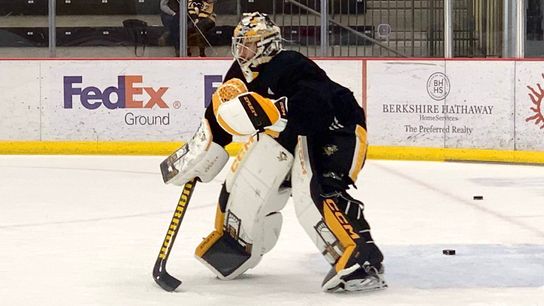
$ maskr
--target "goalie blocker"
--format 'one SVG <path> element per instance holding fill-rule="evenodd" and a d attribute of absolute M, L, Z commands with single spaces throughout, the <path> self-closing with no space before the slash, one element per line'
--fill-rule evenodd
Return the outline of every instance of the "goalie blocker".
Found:
<path fill-rule="evenodd" d="M 160 166 L 164 182 L 170 184 L 181 186 L 193 179 L 197 178 L 202 182 L 209 182 L 219 173 L 227 162 L 229 157 L 225 149 L 221 146 L 213 141 L 213 136 L 208 121 L 203 119 L 198 129 L 190 140 L 164 160 Z"/>

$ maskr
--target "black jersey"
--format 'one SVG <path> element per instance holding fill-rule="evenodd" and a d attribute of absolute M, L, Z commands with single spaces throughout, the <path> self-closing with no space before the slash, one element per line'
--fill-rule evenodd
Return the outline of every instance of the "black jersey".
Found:
<path fill-rule="evenodd" d="M 314 136 L 324 133 L 331 133 L 331 124 L 349 125 L 358 124 L 366 129 L 364 110 L 358 104 L 350 90 L 332 81 L 320 67 L 312 61 L 297 51 L 282 51 L 273 57 L 270 62 L 259 66 L 258 76 L 250 83 L 246 83 L 248 90 L 272 99 L 276 99 L 284 96 L 288 98 L 287 126 L 277 141 L 293 153 L 299 135 Z M 217 124 L 211 104 L 206 111 L 206 117 L 209 121 L 214 135 L 214 141 L 223 146 L 232 141 L 232 136 L 225 131 Z M 235 77 L 245 81 L 243 74 L 236 60 L 225 75 L 225 81 Z"/>

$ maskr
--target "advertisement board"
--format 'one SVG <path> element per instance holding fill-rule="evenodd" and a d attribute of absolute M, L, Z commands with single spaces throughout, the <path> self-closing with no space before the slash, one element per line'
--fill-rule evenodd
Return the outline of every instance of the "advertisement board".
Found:
<path fill-rule="evenodd" d="M 10 101 L 2 114 L 0 140 L 83 141 L 103 142 L 114 141 L 181 141 L 189 139 L 197 128 L 214 91 L 221 83 L 232 61 L 226 60 L 46 60 L 25 62 L 21 61 L 2 61 L 2 101 Z M 344 84 L 352 90 L 360 103 L 362 98 L 362 64 L 360 60 L 334 62 L 320 59 L 317 63 L 327 71 L 332 79 Z"/>
<path fill-rule="evenodd" d="M 544 151 L 544 62 L 531 61 L 529 62 L 518 62 L 516 72 L 515 111 L 516 148 L 517 150 L 540 151 Z"/>
<path fill-rule="evenodd" d="M 447 117 L 444 134 L 445 138 L 444 148 L 470 148 L 485 149 L 514 150 L 514 120 L 513 122 L 515 84 L 514 80 L 515 62 L 509 61 L 488 62 L 484 61 L 446 61 L 445 77 L 449 79 L 450 87 L 449 94 L 444 100 L 446 106 L 443 113 Z"/>
<path fill-rule="evenodd" d="M 32 61 L 2 61 L 0 64 L 0 140 L 14 141 L 19 140 L 39 140 L 41 131 L 40 126 L 41 87 L 40 72 L 40 62 Z"/>
<path fill-rule="evenodd" d="M 166 141 L 185 140 L 192 136 L 203 115 L 206 93 L 211 96 L 212 88 L 220 84 L 222 72 L 227 70 L 230 63 L 226 61 L 183 61 L 156 60 L 152 61 L 70 61 L 62 63 L 56 61 L 42 62 L 43 83 L 42 94 L 43 103 L 42 140 L 120 141 Z"/>
<path fill-rule="evenodd" d="M 232 61 L 225 59 L 184 59 L 180 60 L 164 59 L 141 60 L 137 59 L 0 60 L 0 97 L 3 107 L 0 113 L 0 140 L 8 149 L 4 152 L 25 152 L 25 146 L 33 147 L 38 141 L 44 148 L 33 152 L 46 152 L 50 146 L 61 143 L 79 142 L 77 152 L 85 143 L 108 144 L 133 144 L 143 146 L 148 142 L 181 142 L 189 139 L 198 125 L 215 89 L 220 85 Z M 366 108 L 369 146 L 376 148 L 422 148 L 462 150 L 467 149 L 487 150 L 486 156 L 495 155 L 499 152 L 544 151 L 544 62 L 536 60 L 428 60 L 336 59 L 316 59 L 317 64 L 324 69 L 332 80 L 349 88 L 359 103 Z M 448 158 L 450 153 L 441 155 L 434 152 L 433 159 Z M 12 149 L 15 142 L 21 143 L 20 149 Z M 522 160 L 519 156 L 503 160 Z M 527 162 L 535 159 L 527 157 Z"/>
<path fill-rule="evenodd" d="M 368 114 L 369 140 L 371 144 L 383 146 L 401 146 L 490 149 L 514 149 L 514 123 L 512 119 L 514 110 L 514 62 L 496 62 L 492 63 L 480 61 L 368 61 L 367 85 L 369 110 Z"/>
<path fill-rule="evenodd" d="M 442 111 L 445 104 L 444 99 L 449 92 L 449 85 L 443 76 L 445 71 L 444 61 L 393 61 L 368 61 L 367 68 L 367 115 L 369 144 L 383 146 L 408 146 L 431 147 L 442 147 L 444 143 L 444 135 L 442 131 L 445 127 L 445 121 L 440 119 L 445 116 Z M 428 84 L 429 80 L 433 82 L 432 89 Z M 442 85 L 437 84 L 443 81 Z"/>

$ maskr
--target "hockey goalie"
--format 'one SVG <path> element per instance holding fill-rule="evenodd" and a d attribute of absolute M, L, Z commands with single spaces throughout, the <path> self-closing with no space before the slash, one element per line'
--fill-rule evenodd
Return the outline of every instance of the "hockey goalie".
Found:
<path fill-rule="evenodd" d="M 327 292 L 350 291 L 366 291 L 387 288 L 383 275 L 383 255 L 372 239 L 370 228 L 363 214 L 364 204 L 346 192 L 354 183 L 365 162 L 367 146 L 365 115 L 350 90 L 332 81 L 315 63 L 298 52 L 283 50 L 280 30 L 267 15 L 259 13 L 244 14 L 234 31 L 232 50 L 235 60 L 226 74 L 225 81 L 216 91 L 195 136 L 186 145 L 179 168 L 164 174 L 165 182 L 181 185 L 196 177 L 205 182 L 210 181 L 227 164 L 228 156 L 224 148 L 236 136 L 250 136 L 233 162 L 219 195 L 214 229 L 196 248 L 195 257 L 221 279 L 230 280 L 255 267 L 277 242 L 282 226 L 281 210 L 292 195 L 298 219 L 318 250 L 331 265 L 331 269 L 322 282 L 322 289 Z"/>

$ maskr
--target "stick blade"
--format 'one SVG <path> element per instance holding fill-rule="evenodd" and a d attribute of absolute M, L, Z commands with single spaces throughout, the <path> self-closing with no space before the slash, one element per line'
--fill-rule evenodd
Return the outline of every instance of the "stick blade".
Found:
<path fill-rule="evenodd" d="M 153 270 L 153 278 L 158 285 L 166 291 L 171 292 L 175 290 L 182 282 L 169 274 L 167 272 L 164 265 L 161 264 L 164 262 L 157 261 L 157 262 Z"/>

